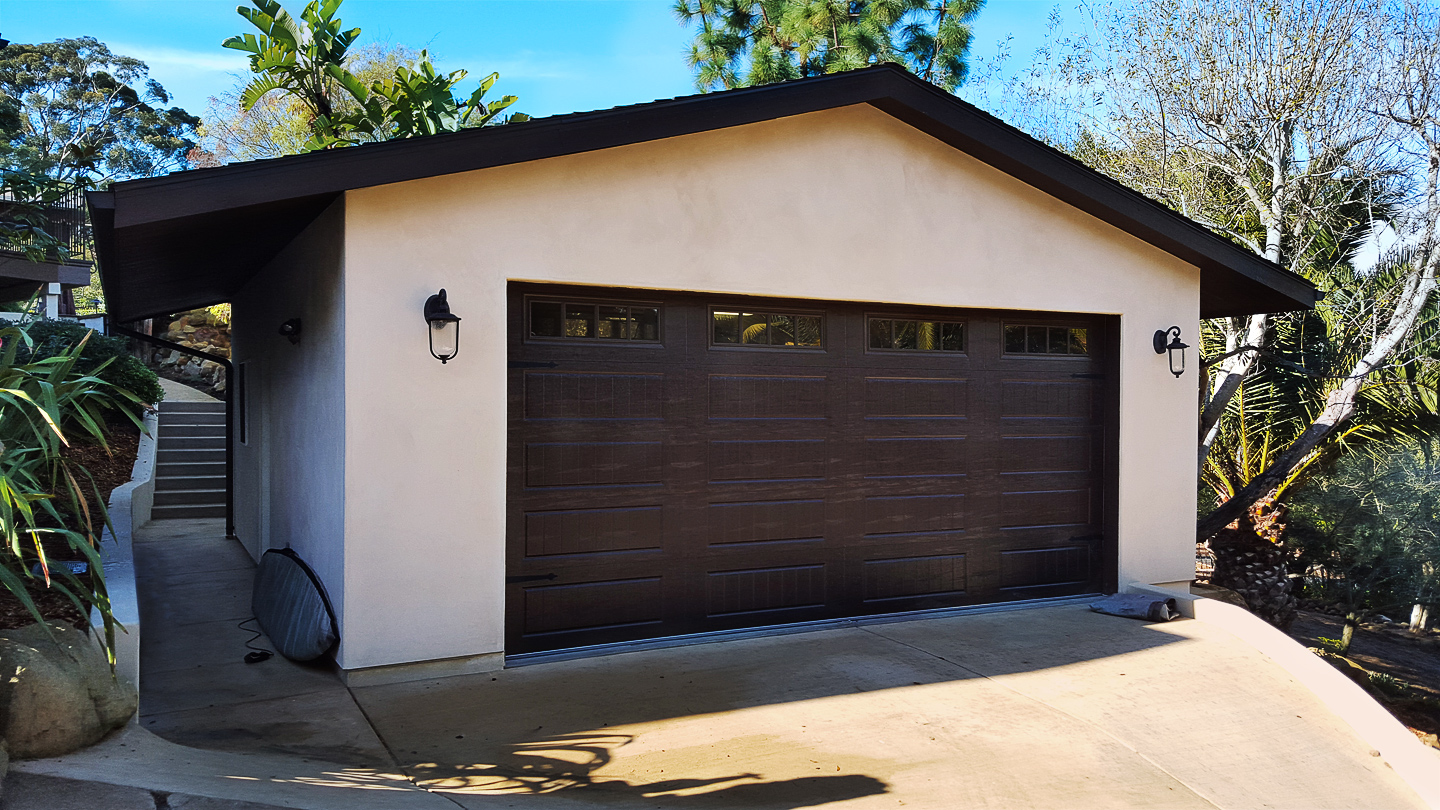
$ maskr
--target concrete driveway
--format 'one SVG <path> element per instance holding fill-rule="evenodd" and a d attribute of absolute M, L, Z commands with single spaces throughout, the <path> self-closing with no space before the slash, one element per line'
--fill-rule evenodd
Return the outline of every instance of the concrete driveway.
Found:
<path fill-rule="evenodd" d="M 1406 808 L 1424 805 L 1345 724 L 1276 664 L 1224 631 L 1194 620 L 1155 625 L 1091 613 L 1082 606 L 1063 606 L 794 634 L 527 666 L 490 674 L 351 690 L 381 739 L 413 779 L 466 807 L 800 808 L 839 804 L 845 807 L 1236 808 Z"/>

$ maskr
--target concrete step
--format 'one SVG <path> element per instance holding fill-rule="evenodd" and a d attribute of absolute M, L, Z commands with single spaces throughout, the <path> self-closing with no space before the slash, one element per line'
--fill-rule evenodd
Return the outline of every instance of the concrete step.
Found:
<path fill-rule="evenodd" d="M 160 414 L 175 413 L 225 413 L 225 405 L 224 401 L 206 402 L 189 402 L 185 401 L 173 402 L 161 402 L 160 409 Z"/>
<path fill-rule="evenodd" d="M 187 424 L 160 424 L 159 437 L 217 437 L 223 439 L 225 435 L 225 425 Z"/>
<path fill-rule="evenodd" d="M 162 434 L 159 438 L 157 444 L 157 451 L 188 449 L 218 449 L 223 452 L 226 444 L 223 436 L 203 436 L 199 437 L 189 436 L 166 436 Z"/>
<path fill-rule="evenodd" d="M 159 416 L 159 423 L 163 428 L 175 424 L 208 425 L 224 425 L 226 421 L 223 410 L 218 412 L 168 412 L 162 411 Z"/>
<path fill-rule="evenodd" d="M 152 520 L 206 518 L 223 518 L 226 514 L 226 508 L 223 503 L 219 505 L 164 505 L 156 504 L 152 509 Z"/>
<path fill-rule="evenodd" d="M 157 464 L 162 465 L 173 463 L 192 463 L 215 462 L 224 463 L 226 459 L 226 452 L 223 444 L 218 448 L 197 448 L 183 447 L 171 449 L 162 443 L 157 448 Z"/>
<path fill-rule="evenodd" d="M 217 490 L 224 491 L 226 480 L 223 473 L 217 476 L 207 476 L 185 475 L 178 476 L 166 475 L 162 472 L 154 478 L 156 491 L 173 490 Z"/>
<path fill-rule="evenodd" d="M 211 477 L 218 476 L 223 479 L 226 471 L 226 464 L 222 461 L 180 462 L 170 462 L 158 463 L 156 472 L 157 478 L 164 477 L 181 478 L 190 477 Z"/>
<path fill-rule="evenodd" d="M 203 505 L 224 504 L 226 500 L 226 492 L 223 486 L 217 489 L 157 489 L 154 495 L 154 502 L 155 506 L 166 505 Z"/>

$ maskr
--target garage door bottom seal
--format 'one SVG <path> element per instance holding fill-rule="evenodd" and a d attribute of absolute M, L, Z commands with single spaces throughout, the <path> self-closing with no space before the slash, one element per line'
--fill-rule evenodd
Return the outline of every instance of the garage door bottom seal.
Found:
<path fill-rule="evenodd" d="M 505 659 L 506 668 L 564 661 L 621 653 L 670 648 L 735 640 L 927 619 L 1002 612 L 1077 604 L 1087 604 L 1103 594 L 1087 594 L 976 605 L 832 619 L 656 638 L 509 655 Z"/>

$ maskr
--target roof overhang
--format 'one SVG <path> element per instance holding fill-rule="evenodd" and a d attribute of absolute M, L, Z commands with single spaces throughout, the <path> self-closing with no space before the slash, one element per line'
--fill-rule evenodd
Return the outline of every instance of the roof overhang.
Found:
<path fill-rule="evenodd" d="M 899 68 L 888 65 L 834 75 L 414 139 L 399 140 L 117 183 L 110 191 L 88 193 L 108 311 L 123 322 L 226 301 L 344 191 L 590 151 L 742 125 L 857 104 L 868 104 L 970 155 L 1201 269 L 1202 318 L 1312 308 L 1319 295 L 1310 283 Z"/>

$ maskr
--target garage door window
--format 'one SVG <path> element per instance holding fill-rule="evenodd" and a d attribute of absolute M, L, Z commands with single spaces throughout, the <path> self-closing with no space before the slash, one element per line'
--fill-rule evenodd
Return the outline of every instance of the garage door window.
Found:
<path fill-rule="evenodd" d="M 529 307 L 529 335 L 533 338 L 584 339 L 589 340 L 659 342 L 659 308 L 649 304 L 627 303 L 599 303 L 532 300 Z"/>
<path fill-rule="evenodd" d="M 712 329 L 712 344 L 719 346 L 735 345 L 795 349 L 816 349 L 822 346 L 823 320 L 820 315 L 799 313 L 784 313 L 715 309 L 711 311 Z"/>
<path fill-rule="evenodd" d="M 869 348 L 873 350 L 930 351 L 964 352 L 964 322 L 947 322 L 870 317 L 868 321 Z"/>
<path fill-rule="evenodd" d="M 1006 354 L 1089 356 L 1088 332 L 1086 328 L 1039 325 L 1028 325 L 1006 324 L 1004 328 L 1004 346 Z"/>

